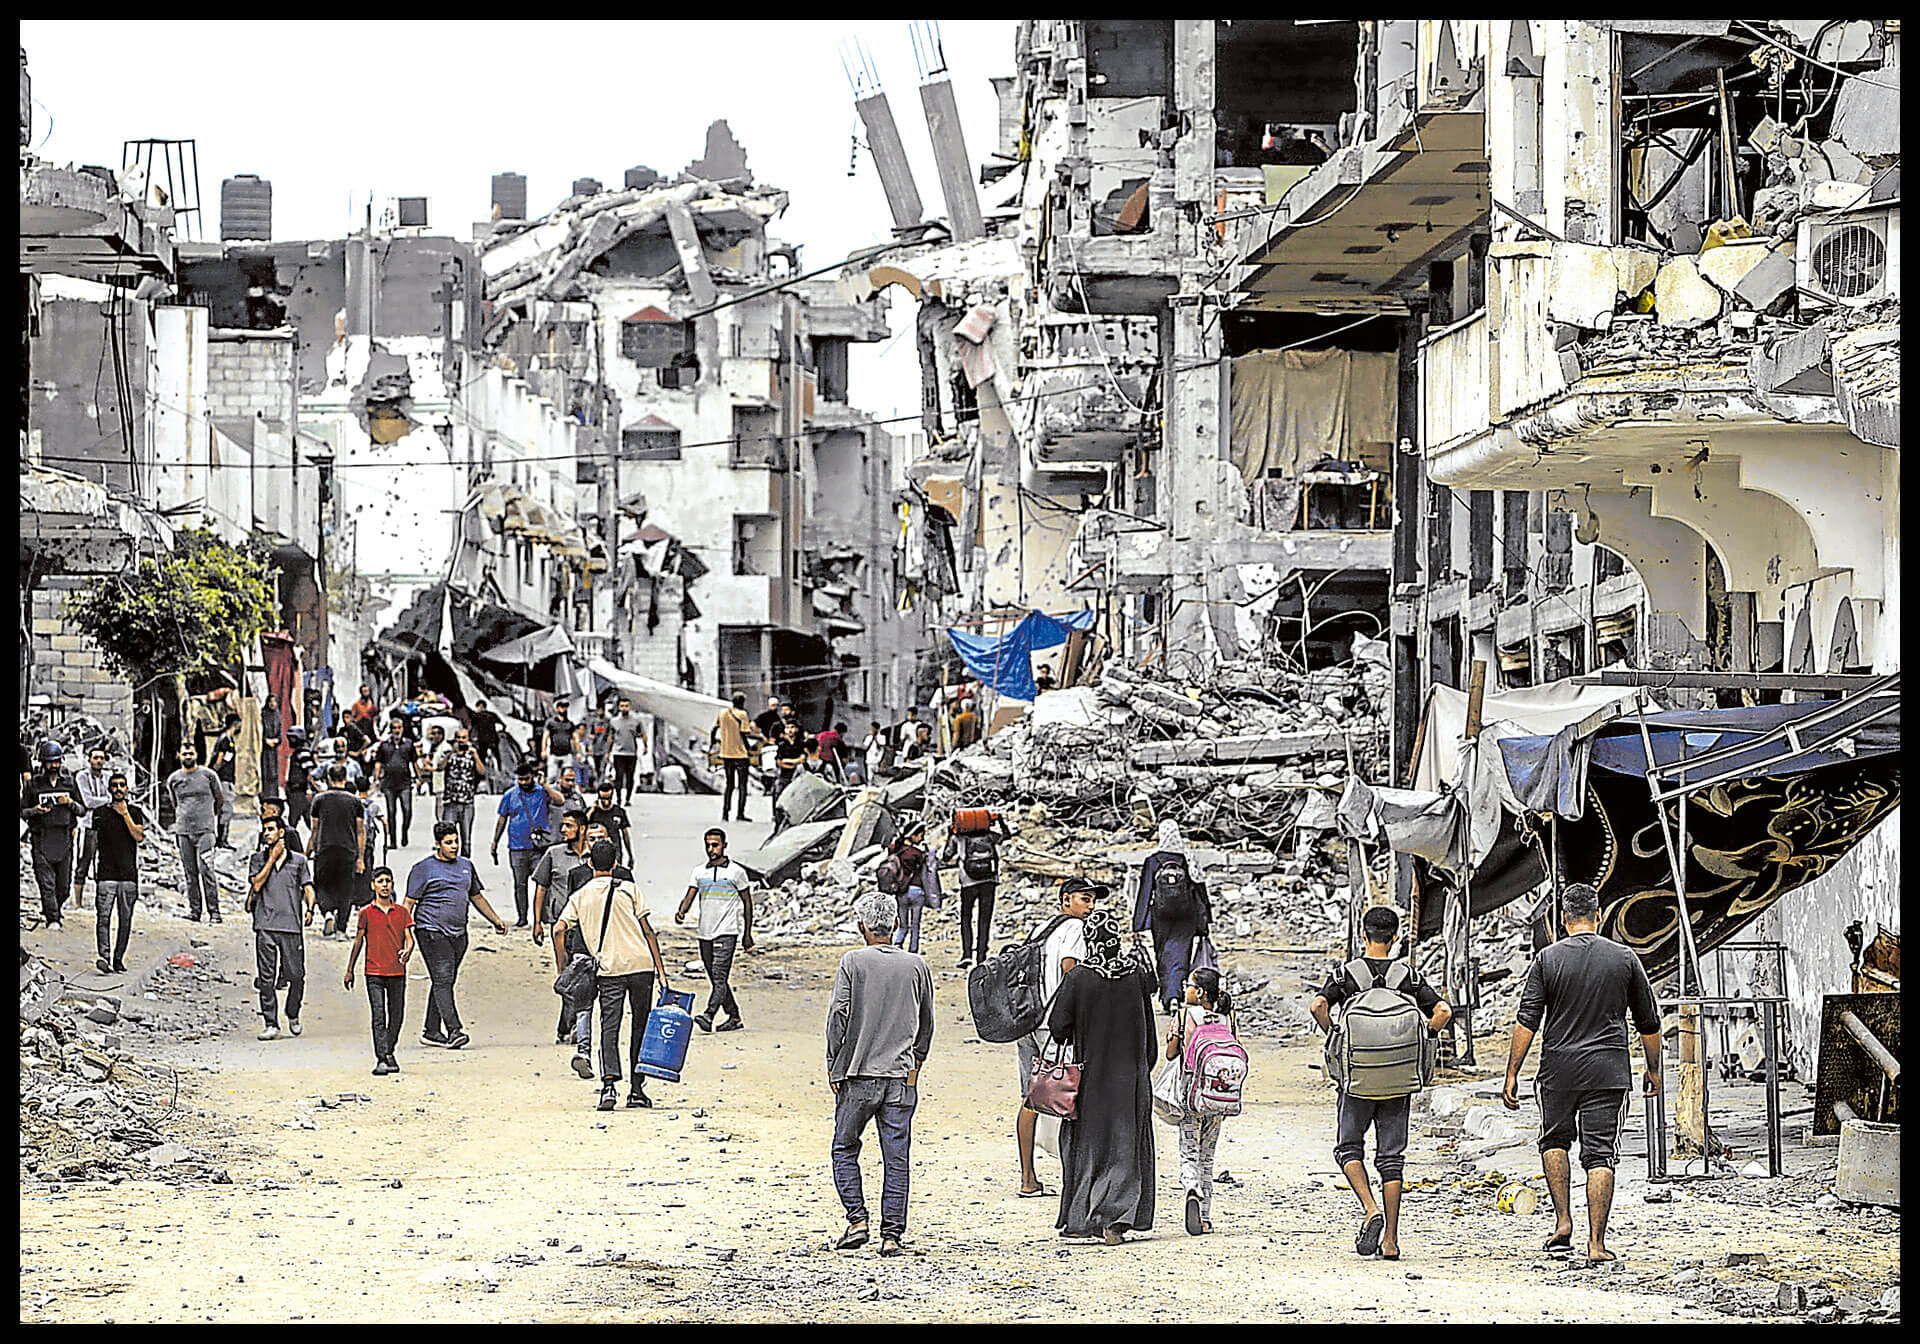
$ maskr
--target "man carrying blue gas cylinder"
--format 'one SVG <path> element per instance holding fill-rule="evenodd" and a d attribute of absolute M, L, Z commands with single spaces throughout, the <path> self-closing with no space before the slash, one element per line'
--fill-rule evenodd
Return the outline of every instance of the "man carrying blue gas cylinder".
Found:
<path fill-rule="evenodd" d="M 574 894 L 555 928 L 555 937 L 564 947 L 567 928 L 579 930 L 579 940 L 596 963 L 595 976 L 600 1017 L 600 1055 L 602 1086 L 596 1109 L 612 1112 L 617 1104 L 616 1086 L 621 1076 L 620 1032 L 624 1006 L 631 1001 L 633 1016 L 627 1072 L 630 1081 L 627 1108 L 650 1108 L 653 1104 L 645 1091 L 640 1057 L 656 979 L 664 992 L 669 986 L 656 936 L 648 920 L 644 898 L 635 882 L 614 878 L 613 870 L 619 858 L 618 845 L 608 838 L 594 842 L 588 856 L 594 876 Z"/>

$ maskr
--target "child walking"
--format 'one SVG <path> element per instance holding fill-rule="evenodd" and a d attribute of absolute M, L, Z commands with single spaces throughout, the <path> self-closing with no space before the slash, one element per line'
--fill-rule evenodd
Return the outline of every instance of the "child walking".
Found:
<path fill-rule="evenodd" d="M 376 1077 L 401 1071 L 394 1055 L 404 1016 L 406 965 L 414 946 L 411 912 L 394 901 L 394 879 L 390 867 L 375 867 L 371 876 L 372 902 L 360 910 L 344 979 L 345 988 L 351 991 L 362 948 L 366 948 L 366 988 L 370 1004 L 372 1037 L 376 1062 L 372 1072 Z"/>
<path fill-rule="evenodd" d="M 1213 1232 L 1211 1209 L 1215 1155 L 1225 1115 L 1196 1112 L 1190 1107 L 1183 1112 L 1178 1128 L 1181 1184 L 1185 1189 L 1185 1227 L 1190 1236 Z M 1231 998 L 1221 987 L 1218 971 L 1208 968 L 1191 970 L 1184 981 L 1184 1002 L 1166 1042 L 1165 1058 L 1184 1061 L 1183 1070 L 1191 1067 L 1188 1051 L 1188 1034 L 1200 1027 L 1224 1022 L 1233 1031 Z"/>

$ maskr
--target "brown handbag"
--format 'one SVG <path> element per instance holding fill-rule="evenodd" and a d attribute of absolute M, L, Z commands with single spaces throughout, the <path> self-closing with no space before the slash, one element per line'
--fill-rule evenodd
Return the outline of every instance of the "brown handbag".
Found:
<path fill-rule="evenodd" d="M 1066 1061 L 1064 1046 L 1050 1059 L 1045 1046 L 1034 1061 L 1027 1091 L 1026 1106 L 1033 1111 L 1065 1120 L 1075 1119 L 1077 1112 L 1077 1096 L 1080 1089 L 1082 1073 L 1081 1065 Z"/>

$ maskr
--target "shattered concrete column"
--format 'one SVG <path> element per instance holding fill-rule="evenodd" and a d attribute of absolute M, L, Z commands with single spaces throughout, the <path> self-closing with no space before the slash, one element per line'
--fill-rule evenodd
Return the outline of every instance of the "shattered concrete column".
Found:
<path fill-rule="evenodd" d="M 665 215 L 676 251 L 680 259 L 691 297 L 698 307 L 707 308 L 717 301 L 717 290 L 708 271 L 704 254 L 690 210 L 685 200 L 675 197 L 665 203 Z"/>

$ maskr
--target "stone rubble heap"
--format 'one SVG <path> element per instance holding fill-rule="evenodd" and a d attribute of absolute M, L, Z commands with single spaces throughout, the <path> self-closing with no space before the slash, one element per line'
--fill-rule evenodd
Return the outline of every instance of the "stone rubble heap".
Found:
<path fill-rule="evenodd" d="M 47 1182 L 100 1181 L 117 1184 L 131 1176 L 151 1176 L 171 1181 L 231 1181 L 225 1169 L 186 1145 L 167 1139 L 166 1127 L 179 1113 L 178 1080 L 165 1067 L 141 1064 L 132 1055 L 127 1038 L 133 1031 L 160 1026 L 155 1008 L 115 994 L 80 991 L 67 986 L 47 965 L 23 951 L 21 965 L 19 1160 L 23 1178 Z"/>

